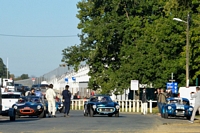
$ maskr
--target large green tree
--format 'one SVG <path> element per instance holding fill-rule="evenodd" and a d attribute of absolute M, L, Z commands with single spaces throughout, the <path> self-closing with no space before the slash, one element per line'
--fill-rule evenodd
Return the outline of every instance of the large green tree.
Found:
<path fill-rule="evenodd" d="M 185 85 L 185 55 L 186 33 L 186 27 L 185 23 L 173 21 L 174 17 L 180 18 L 186 21 L 188 13 L 192 14 L 190 21 L 190 83 L 193 84 L 196 77 L 200 75 L 199 56 L 200 52 L 199 48 L 199 31 L 200 18 L 199 13 L 200 11 L 199 2 L 195 0 L 190 1 L 174 0 L 168 0 L 164 1 L 160 0 L 98 0 L 83 0 L 76 5 L 79 10 L 77 16 L 80 21 L 78 27 L 82 32 L 80 36 L 81 44 L 69 47 L 63 50 L 63 57 L 62 61 L 66 63 L 70 66 L 75 66 L 75 70 L 77 70 L 80 62 L 85 61 L 90 67 L 89 75 L 91 76 L 89 84 L 91 88 L 96 89 L 101 87 L 103 93 L 108 93 L 114 90 L 123 93 L 123 89 L 126 89 L 130 87 L 130 80 L 134 79 L 138 79 L 141 84 L 150 84 L 156 87 L 164 87 L 170 78 L 171 73 L 174 73 L 176 81 L 181 85 L 179 86 Z"/>
<path fill-rule="evenodd" d="M 4 64 L 2 59 L 0 57 L 0 78 L 6 78 L 7 74 L 7 72 L 6 65 Z"/>

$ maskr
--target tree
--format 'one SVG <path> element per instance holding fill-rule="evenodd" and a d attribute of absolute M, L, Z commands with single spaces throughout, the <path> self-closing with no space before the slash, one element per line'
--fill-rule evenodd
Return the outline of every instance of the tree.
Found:
<path fill-rule="evenodd" d="M 200 21 L 199 10 L 200 12 L 199 2 L 195 0 L 191 1 L 185 1 L 177 0 L 169 1 L 151 0 L 147 1 L 141 0 L 103 0 L 99 1 L 83 0 L 77 4 L 79 11 L 77 16 L 80 20 L 78 27 L 83 32 L 79 36 L 82 44 L 69 47 L 63 50 L 63 57 L 62 61 L 72 66 L 77 70 L 80 62 L 85 61 L 90 67 L 89 75 L 91 76 L 89 83 L 90 88 L 96 89 L 101 88 L 103 93 L 108 93 L 115 90 L 120 93 L 123 93 L 123 90 L 130 87 L 130 80 L 137 79 L 143 84 L 151 84 L 155 87 L 164 87 L 170 78 L 171 73 L 173 72 L 176 80 L 179 84 L 181 86 L 185 85 L 185 43 L 186 45 L 185 28 L 184 23 L 180 23 L 173 21 L 174 16 L 186 20 L 182 16 L 187 17 L 188 12 L 193 13 L 190 28 L 191 41 L 190 54 L 190 74 L 191 84 L 193 84 L 196 77 L 200 75 L 199 55 L 200 53 L 198 42 L 199 44 L 200 33 L 198 32 Z"/>
<path fill-rule="evenodd" d="M 4 64 L 2 59 L 0 57 L 0 78 L 6 78 L 7 74 L 7 69 L 5 64 Z"/>

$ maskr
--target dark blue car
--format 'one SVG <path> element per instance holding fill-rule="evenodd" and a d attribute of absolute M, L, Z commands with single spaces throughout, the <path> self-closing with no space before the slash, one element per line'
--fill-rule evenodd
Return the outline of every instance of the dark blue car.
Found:
<path fill-rule="evenodd" d="M 107 116 L 112 117 L 114 115 L 117 117 L 119 117 L 119 111 L 120 107 L 118 103 L 111 101 L 113 100 L 109 97 L 111 96 L 105 95 L 97 95 L 95 96 L 90 97 L 90 98 L 84 105 L 84 116 L 88 116 L 88 114 L 91 118 L 92 117 L 97 114 L 100 115 L 109 115 Z"/>
<path fill-rule="evenodd" d="M 161 111 L 161 116 L 164 118 L 168 118 L 169 116 L 174 117 L 187 117 L 185 118 L 190 119 L 193 111 L 193 107 L 191 105 L 190 107 L 189 100 L 185 98 L 181 98 L 175 97 L 173 98 L 168 98 L 166 102 L 167 103 L 163 105 Z"/>

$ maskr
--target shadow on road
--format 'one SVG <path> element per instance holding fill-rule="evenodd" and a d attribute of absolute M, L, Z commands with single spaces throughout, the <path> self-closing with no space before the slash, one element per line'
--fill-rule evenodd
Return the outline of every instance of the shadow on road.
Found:
<path fill-rule="evenodd" d="M 3 119 L 0 119 L 0 124 L 3 123 L 14 123 L 12 122 L 16 123 L 17 121 L 17 123 L 21 122 L 25 123 L 23 122 L 36 121 L 41 120 L 39 118 L 35 117 L 24 117 L 22 118 L 18 118 L 14 121 L 10 121 L 8 117 L 7 121 L 6 119 L 1 120 Z M 45 118 L 44 117 L 44 119 L 45 119 Z"/>

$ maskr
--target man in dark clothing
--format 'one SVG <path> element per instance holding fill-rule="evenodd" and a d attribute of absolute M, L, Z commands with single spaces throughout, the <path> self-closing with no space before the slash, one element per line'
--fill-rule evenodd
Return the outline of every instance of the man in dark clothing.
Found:
<path fill-rule="evenodd" d="M 33 88 L 31 88 L 31 92 L 28 93 L 28 96 L 36 96 L 35 91 L 35 89 Z"/>
<path fill-rule="evenodd" d="M 65 91 L 64 89 L 62 93 L 63 99 L 64 103 L 63 101 L 65 107 L 64 116 L 65 117 L 66 117 L 66 113 L 68 117 L 69 115 L 71 100 L 71 92 L 67 89 L 69 89 L 69 85 L 66 85 L 65 87 Z"/>
<path fill-rule="evenodd" d="M 21 88 L 21 95 L 24 96 L 25 96 L 25 90 L 23 85 Z"/>
<path fill-rule="evenodd" d="M 147 114 L 147 102 L 146 93 L 146 89 L 144 87 L 142 94 L 142 103 L 143 111 L 143 115 Z"/>

